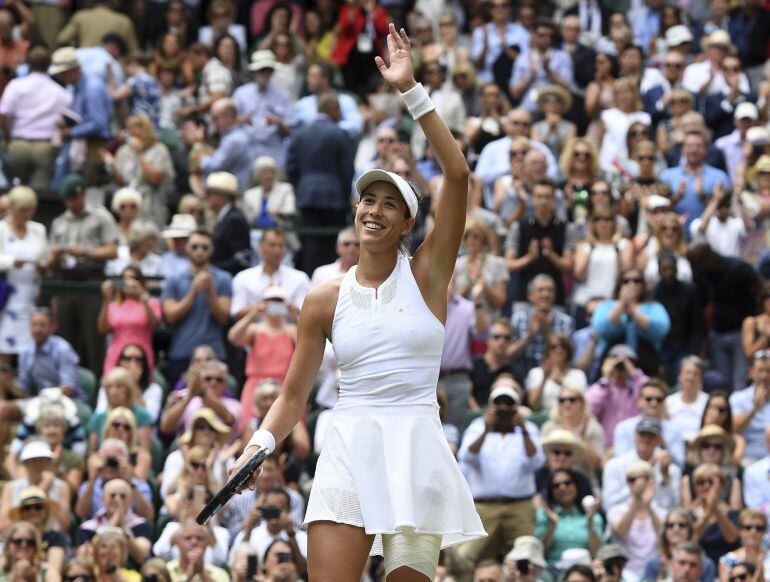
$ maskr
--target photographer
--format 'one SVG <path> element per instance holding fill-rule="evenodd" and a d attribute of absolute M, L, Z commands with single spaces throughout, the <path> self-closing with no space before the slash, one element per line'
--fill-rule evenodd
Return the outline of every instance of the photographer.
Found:
<path fill-rule="evenodd" d="M 294 560 L 287 544 L 281 540 L 276 540 L 265 550 L 263 565 L 263 582 L 295 582 L 299 580 L 299 575 L 300 569 Z"/>
<path fill-rule="evenodd" d="M 520 536 L 516 541 L 514 547 L 505 557 L 503 563 L 503 582 L 535 582 L 545 579 L 551 579 L 546 576 L 542 576 L 543 572 L 547 565 L 544 556 L 544 547 L 541 540 L 533 536 Z"/>
<path fill-rule="evenodd" d="M 208 527 L 197 524 L 194 520 L 190 519 L 183 524 L 174 536 L 174 543 L 179 552 L 179 558 L 169 562 L 168 566 L 171 582 L 177 582 L 197 580 L 199 582 L 229 582 L 230 578 L 226 571 L 206 562 L 205 555 L 206 546 L 210 545 L 213 541 L 213 535 Z"/>
<path fill-rule="evenodd" d="M 141 564 L 149 557 L 153 532 L 151 524 L 141 517 L 133 512 L 131 508 L 131 487 L 128 482 L 121 479 L 114 479 L 105 484 L 103 489 L 102 500 L 103 507 L 95 513 L 93 518 L 81 524 L 77 531 L 75 544 L 79 547 L 91 541 L 101 528 L 109 526 L 122 530 L 126 537 L 128 553 L 134 564 Z"/>
<path fill-rule="evenodd" d="M 121 479 L 130 484 L 131 502 L 132 509 L 140 516 L 149 521 L 154 520 L 154 510 L 152 504 L 152 492 L 148 483 L 133 476 L 133 471 L 129 463 L 129 453 L 128 448 L 124 442 L 116 439 L 105 439 L 97 452 L 92 454 L 88 460 L 88 480 L 79 488 L 75 508 L 75 515 L 81 519 L 91 519 L 103 506 L 103 490 L 107 483 L 115 479 Z"/>
<path fill-rule="evenodd" d="M 456 551 L 460 568 L 471 569 L 480 559 L 496 557 L 497 552 L 508 552 L 517 537 L 534 533 L 535 511 L 532 501 L 535 490 L 535 472 L 545 461 L 539 442 L 539 432 L 535 425 L 526 421 L 519 411 L 520 398 L 517 392 L 509 386 L 500 386 L 492 390 L 484 417 L 475 419 L 466 430 L 458 454 L 460 466 L 470 486 L 478 511 L 489 537 L 463 544 Z"/>
<path fill-rule="evenodd" d="M 307 536 L 303 530 L 295 528 L 294 522 L 290 510 L 290 497 L 283 489 L 276 488 L 260 495 L 253 510 L 247 517 L 243 523 L 243 529 L 236 537 L 233 545 L 236 547 L 245 541 L 251 547 L 257 550 L 259 555 L 265 553 L 276 540 L 283 540 L 290 548 L 293 562 L 301 573 L 306 570 Z"/>

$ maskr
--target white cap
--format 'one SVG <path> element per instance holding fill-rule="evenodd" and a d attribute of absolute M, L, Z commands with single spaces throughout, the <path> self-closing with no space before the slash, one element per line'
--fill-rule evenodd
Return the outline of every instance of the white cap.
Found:
<path fill-rule="evenodd" d="M 366 172 L 358 178 L 355 185 L 356 191 L 360 197 L 367 187 L 373 183 L 380 181 L 389 183 L 396 187 L 408 207 L 411 218 L 415 218 L 418 211 L 418 201 L 416 193 L 406 180 L 399 175 L 395 173 L 380 169 L 374 169 Z"/>
<path fill-rule="evenodd" d="M 48 442 L 41 440 L 35 440 L 25 444 L 20 454 L 19 459 L 22 462 L 33 459 L 42 458 L 53 459 L 54 457 L 53 452 Z"/>
<path fill-rule="evenodd" d="M 672 204 L 670 200 L 658 194 L 654 194 L 647 197 L 647 205 L 649 210 L 654 210 L 658 208 L 665 207 L 670 207 Z"/>
<path fill-rule="evenodd" d="M 675 47 L 690 42 L 694 41 L 692 34 L 687 26 L 683 25 L 675 25 L 667 30 L 665 34 L 665 40 L 668 47 Z"/>
<path fill-rule="evenodd" d="M 743 119 L 748 119 L 755 120 L 759 119 L 759 113 L 757 108 L 755 104 L 750 102 L 741 102 L 735 109 L 734 113 L 734 117 L 736 120 Z"/>
<path fill-rule="evenodd" d="M 167 228 L 163 230 L 162 234 L 163 238 L 187 238 L 198 228 L 198 224 L 193 216 L 189 214 L 175 214 L 172 218 L 171 222 Z"/>
<path fill-rule="evenodd" d="M 284 289 L 279 286 L 274 285 L 265 289 L 262 295 L 262 300 L 276 299 L 284 301 L 287 301 L 288 298 Z"/>
<path fill-rule="evenodd" d="M 506 385 L 501 385 L 503 386 L 498 386 L 491 391 L 489 398 L 489 402 L 493 403 L 496 398 L 503 396 L 507 396 L 513 399 L 516 404 L 520 404 L 520 396 L 513 387 Z"/>
<path fill-rule="evenodd" d="M 251 54 L 251 61 L 249 65 L 249 70 L 256 71 L 267 69 L 275 70 L 277 62 L 273 51 L 269 50 L 258 50 Z"/>

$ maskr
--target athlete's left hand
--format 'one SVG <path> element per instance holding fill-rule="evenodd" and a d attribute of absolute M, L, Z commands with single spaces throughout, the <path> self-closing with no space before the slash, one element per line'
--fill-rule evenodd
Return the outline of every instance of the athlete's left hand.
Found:
<path fill-rule="evenodd" d="M 387 39 L 389 58 L 389 65 L 387 65 L 382 57 L 376 55 L 375 62 L 385 80 L 393 87 L 402 93 L 407 91 L 416 85 L 411 54 L 411 45 L 408 36 L 403 28 L 397 33 L 394 23 L 390 23 Z"/>

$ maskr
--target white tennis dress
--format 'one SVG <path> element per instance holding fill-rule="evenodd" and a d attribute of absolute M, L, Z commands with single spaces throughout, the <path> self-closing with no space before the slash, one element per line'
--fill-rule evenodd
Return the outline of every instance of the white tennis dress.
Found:
<path fill-rule="evenodd" d="M 368 534 L 395 534 L 403 528 L 412 528 L 418 533 L 442 535 L 442 548 L 487 535 L 476 511 L 470 490 L 449 448 L 439 419 L 436 389 L 444 337 L 444 327 L 425 304 L 412 272 L 409 259 L 400 253 L 394 270 L 378 290 L 361 286 L 356 280 L 356 266 L 348 271 L 341 284 L 332 327 L 332 342 L 341 372 L 339 398 L 333 410 L 332 419 L 317 466 L 304 524 L 324 520 L 363 527 Z M 381 535 L 377 535 L 370 555 L 382 555 Z"/>

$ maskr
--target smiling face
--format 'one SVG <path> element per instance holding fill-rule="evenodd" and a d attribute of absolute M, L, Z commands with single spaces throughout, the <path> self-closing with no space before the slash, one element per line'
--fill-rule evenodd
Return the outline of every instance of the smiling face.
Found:
<path fill-rule="evenodd" d="M 385 250 L 397 247 L 402 236 L 408 234 L 414 226 L 415 222 L 414 218 L 407 218 L 408 212 L 405 201 L 395 186 L 386 182 L 379 181 L 371 184 L 364 191 L 359 202 L 356 207 L 355 224 L 357 234 L 362 247 L 374 250 Z"/>

